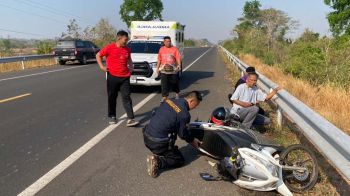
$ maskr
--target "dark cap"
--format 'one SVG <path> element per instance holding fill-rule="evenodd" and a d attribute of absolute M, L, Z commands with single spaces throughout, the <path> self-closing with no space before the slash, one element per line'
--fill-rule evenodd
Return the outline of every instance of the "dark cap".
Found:
<path fill-rule="evenodd" d="M 255 67 L 247 67 L 245 71 L 248 73 L 255 72 Z"/>

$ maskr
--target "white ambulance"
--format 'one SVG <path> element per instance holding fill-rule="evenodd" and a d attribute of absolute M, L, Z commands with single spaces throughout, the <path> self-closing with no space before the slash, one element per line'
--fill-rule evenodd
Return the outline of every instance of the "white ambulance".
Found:
<path fill-rule="evenodd" d="M 156 86 L 161 85 L 160 76 L 156 73 L 157 59 L 158 54 L 159 50 L 163 45 L 163 37 L 168 36 L 171 38 L 172 44 L 178 48 L 181 54 L 182 60 L 184 56 L 184 30 L 185 26 L 177 22 L 169 21 L 132 21 L 130 28 L 131 38 L 128 43 L 128 47 L 132 50 L 131 56 L 134 64 L 134 71 L 130 77 L 130 81 L 131 85 Z"/>

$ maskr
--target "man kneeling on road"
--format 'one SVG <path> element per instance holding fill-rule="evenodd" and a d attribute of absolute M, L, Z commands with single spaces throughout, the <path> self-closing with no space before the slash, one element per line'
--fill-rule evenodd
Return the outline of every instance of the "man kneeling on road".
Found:
<path fill-rule="evenodd" d="M 149 124 L 143 129 L 144 140 L 145 146 L 154 154 L 147 156 L 147 170 L 149 175 L 154 178 L 157 177 L 161 169 L 181 167 L 185 161 L 183 156 L 175 144 L 178 135 L 182 139 L 191 144 L 196 148 L 198 148 L 201 142 L 193 136 L 187 127 L 191 117 L 189 111 L 197 107 L 202 99 L 201 94 L 197 91 L 193 91 L 188 93 L 185 98 L 175 99 L 165 99 L 163 103 L 156 110 L 151 119 Z"/>
<path fill-rule="evenodd" d="M 262 92 L 256 85 L 258 77 L 258 73 L 249 73 L 245 83 L 239 85 L 230 99 L 233 101 L 233 106 L 231 110 L 231 113 L 238 115 L 241 121 L 243 126 L 250 129 L 252 125 L 266 125 L 270 123 L 270 119 L 262 115 L 258 114 L 259 110 L 259 103 L 265 101 L 269 100 L 276 94 L 279 89 L 279 87 L 276 88 L 270 93 L 268 95 Z"/>

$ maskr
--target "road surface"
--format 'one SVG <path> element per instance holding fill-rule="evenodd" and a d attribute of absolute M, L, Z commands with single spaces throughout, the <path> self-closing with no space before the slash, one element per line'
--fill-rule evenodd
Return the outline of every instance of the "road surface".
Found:
<path fill-rule="evenodd" d="M 206 172 L 215 173 L 213 168 L 207 163 L 208 157 L 200 156 L 194 148 L 182 141 L 177 140 L 181 150 L 185 155 L 186 163 L 184 167 L 163 172 L 158 178 L 152 179 L 147 175 L 145 161 L 146 155 L 150 153 L 144 146 L 140 127 L 132 128 L 127 128 L 123 121 L 103 135 L 108 125 L 106 117 L 107 103 L 105 76 L 94 62 L 84 66 L 73 65 L 34 69 L 0 75 L 0 154 L 1 158 L 0 167 L 0 195 L 17 195 L 31 186 L 30 190 L 35 192 L 39 195 L 266 195 L 266 194 L 241 189 L 229 182 L 206 182 L 200 179 L 199 172 Z M 218 49 L 214 48 L 185 48 L 184 68 L 186 69 L 181 80 L 181 87 L 182 91 L 199 90 L 205 94 L 204 100 L 197 109 L 191 111 L 192 119 L 207 120 L 211 112 L 215 107 L 223 105 L 228 106 L 227 95 L 233 88 L 225 78 L 228 74 L 225 66 L 218 55 Z M 137 107 L 136 118 L 144 125 L 149 119 L 151 110 L 158 106 L 161 96 L 155 88 L 133 88 L 132 100 Z M 118 97 L 117 116 L 121 116 L 125 113 Z M 89 141 L 95 142 L 93 146 L 87 147 L 81 147 Z M 62 163 L 67 157 L 71 157 L 66 162 Z M 86 153 L 81 153 L 81 149 L 85 149 Z M 45 182 L 46 187 L 39 184 Z M 72 155 L 75 151 L 79 156 Z M 44 176 L 43 181 L 37 180 Z M 95 137 L 102 135 L 99 140 Z"/>

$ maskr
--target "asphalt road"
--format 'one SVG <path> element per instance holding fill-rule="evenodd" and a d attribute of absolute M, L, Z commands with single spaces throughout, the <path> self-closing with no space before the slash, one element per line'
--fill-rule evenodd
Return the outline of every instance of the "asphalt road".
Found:
<path fill-rule="evenodd" d="M 85 66 L 59 66 L 0 75 L 0 100 L 28 93 L 31 95 L 0 103 L 0 195 L 16 195 L 25 189 L 108 126 L 106 117 L 107 101 L 104 72 L 99 71 L 97 64 L 92 63 Z M 177 141 L 186 159 L 186 165 L 181 168 L 163 172 L 157 179 L 152 179 L 147 175 L 145 161 L 146 155 L 150 153 L 144 146 L 140 127 L 134 128 L 128 128 L 122 123 L 90 150 L 38 192 L 38 195 L 254 195 L 265 194 L 241 189 L 229 182 L 205 182 L 198 177 L 200 172 L 215 172 L 207 162 L 209 158 L 199 155 L 196 150 L 182 141 Z M 182 91 L 201 90 L 205 95 L 204 100 L 196 110 L 191 111 L 192 119 L 207 120 L 211 111 L 217 106 L 228 104 L 226 96 L 232 88 L 226 79 L 227 71 L 225 66 L 218 56 L 217 48 L 187 48 L 185 52 L 184 67 L 192 65 L 183 75 L 181 79 L 181 87 Z M 136 118 L 144 124 L 148 122 L 151 110 L 158 106 L 161 96 L 157 94 L 140 108 L 136 113 Z M 133 90 L 132 98 L 135 106 L 153 93 L 157 93 L 157 89 L 140 87 Z M 117 117 L 125 113 L 118 98 Z M 200 55 L 204 56 L 194 62 Z"/>

